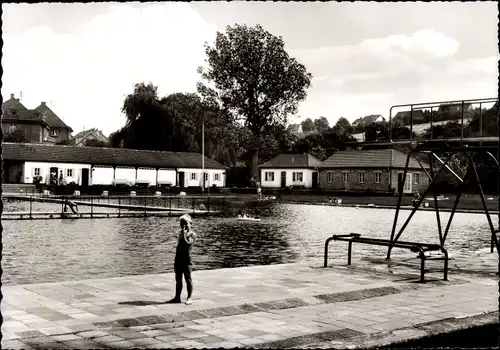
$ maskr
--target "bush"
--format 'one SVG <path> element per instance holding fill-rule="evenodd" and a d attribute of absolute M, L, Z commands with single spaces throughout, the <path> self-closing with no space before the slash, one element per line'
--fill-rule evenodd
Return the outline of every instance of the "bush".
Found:
<path fill-rule="evenodd" d="M 34 176 L 33 179 L 33 184 L 37 184 L 36 185 L 40 184 L 43 178 L 41 177 L 43 176 Z"/>

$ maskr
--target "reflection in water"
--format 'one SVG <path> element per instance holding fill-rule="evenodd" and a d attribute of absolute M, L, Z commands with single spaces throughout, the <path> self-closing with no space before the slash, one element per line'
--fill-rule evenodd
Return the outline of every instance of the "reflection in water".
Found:
<path fill-rule="evenodd" d="M 34 220 L 4 221 L 3 245 L 3 283 L 10 284 L 36 283 L 111 277 L 139 274 L 154 274 L 172 271 L 176 242 L 179 226 L 177 218 L 151 218 L 134 218 L 83 220 Z M 206 269 L 310 261 L 317 266 L 322 264 L 324 240 L 331 235 L 357 232 L 367 236 L 389 238 L 394 214 L 394 210 L 374 209 L 362 209 L 305 205 L 267 204 L 250 203 L 246 208 L 250 215 L 263 218 L 261 222 L 243 222 L 233 219 L 240 207 L 233 206 L 233 218 L 194 218 L 194 229 L 198 235 L 198 241 L 193 250 L 194 269 Z M 456 213 L 447 244 L 449 251 L 470 251 L 487 247 L 489 243 L 488 225 L 484 215 Z M 401 239 L 430 242 L 438 242 L 435 212 L 417 212 Z M 354 247 L 354 254 L 360 256 L 386 255 L 386 248 L 366 245 Z M 346 244 L 332 241 L 331 256 L 346 256 Z M 399 227 L 411 212 L 402 211 Z M 53 204 L 43 203 L 45 211 L 53 210 Z M 449 213 L 442 213 L 443 223 L 449 217 Z M 5 204 L 11 207 L 18 204 L 11 201 Z"/>

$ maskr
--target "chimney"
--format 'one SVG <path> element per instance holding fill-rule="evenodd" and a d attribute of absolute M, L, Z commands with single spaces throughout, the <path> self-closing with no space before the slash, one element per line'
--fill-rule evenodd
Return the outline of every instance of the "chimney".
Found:
<path fill-rule="evenodd" d="M 43 106 L 46 106 L 46 102 L 42 101 L 44 102 L 41 102 L 42 107 Z"/>
<path fill-rule="evenodd" d="M 11 99 L 15 99 L 15 94 L 11 93 Z"/>

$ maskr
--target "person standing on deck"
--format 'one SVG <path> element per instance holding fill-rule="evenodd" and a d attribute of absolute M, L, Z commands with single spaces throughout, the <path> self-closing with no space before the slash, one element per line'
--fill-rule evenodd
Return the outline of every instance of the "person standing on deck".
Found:
<path fill-rule="evenodd" d="M 182 278 L 184 277 L 187 287 L 188 296 L 186 302 L 187 305 L 193 304 L 191 298 L 193 290 L 193 286 L 191 274 L 191 267 L 192 263 L 190 254 L 192 247 L 196 240 L 196 234 L 191 229 L 192 222 L 191 217 L 187 214 L 185 214 L 180 217 L 180 222 L 181 230 L 178 236 L 174 267 L 176 283 L 176 293 L 174 298 L 166 303 L 180 303 L 183 286 Z"/>

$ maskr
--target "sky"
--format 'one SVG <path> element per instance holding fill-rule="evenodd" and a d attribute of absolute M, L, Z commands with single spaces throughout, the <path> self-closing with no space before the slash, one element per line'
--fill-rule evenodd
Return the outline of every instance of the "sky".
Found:
<path fill-rule="evenodd" d="M 352 3 L 322 2 L 253 2 L 133 3 L 48 4 L 3 4 L 3 76 L 2 97 L 7 100 L 13 92 L 18 98 L 22 91 L 22 103 L 28 108 L 35 108 L 44 100 L 75 132 L 96 127 L 107 135 L 125 125 L 125 117 L 121 112 L 124 98 L 133 91 L 134 84 L 145 81 L 157 85 L 161 96 L 176 92 L 195 92 L 199 76 L 196 69 L 205 62 L 203 43 L 214 43 L 216 32 L 236 23 L 252 25 L 260 24 L 269 32 L 283 38 L 287 52 L 301 62 L 314 77 L 306 100 L 299 104 L 299 113 L 291 118 L 291 122 L 323 116 L 333 125 L 340 116 L 352 121 L 368 114 L 381 114 L 387 117 L 391 105 L 435 101 L 495 97 L 498 89 L 498 71 L 497 6 L 495 2 L 419 2 L 397 3 L 356 2 Z"/>

